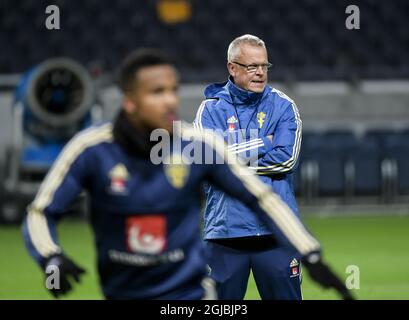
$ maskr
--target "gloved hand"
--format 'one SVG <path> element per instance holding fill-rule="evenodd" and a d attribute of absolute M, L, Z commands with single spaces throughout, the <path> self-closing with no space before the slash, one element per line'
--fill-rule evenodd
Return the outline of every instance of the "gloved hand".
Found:
<path fill-rule="evenodd" d="M 72 278 L 78 283 L 80 282 L 80 276 L 85 273 L 84 269 L 77 265 L 71 260 L 67 257 L 62 254 L 58 254 L 52 256 L 47 259 L 45 266 L 46 277 L 57 277 L 59 274 L 59 279 L 56 278 L 51 281 L 46 280 L 46 287 L 55 298 L 59 298 L 60 295 L 64 295 L 72 289 Z M 58 269 L 58 274 L 55 270 L 56 266 Z"/>
<path fill-rule="evenodd" d="M 302 259 L 303 266 L 307 269 L 312 279 L 318 283 L 325 288 L 333 288 L 337 290 L 344 300 L 354 300 L 354 298 L 343 282 L 339 279 L 337 275 L 331 270 L 329 266 L 324 263 L 318 253 L 314 253 L 307 256 Z"/>

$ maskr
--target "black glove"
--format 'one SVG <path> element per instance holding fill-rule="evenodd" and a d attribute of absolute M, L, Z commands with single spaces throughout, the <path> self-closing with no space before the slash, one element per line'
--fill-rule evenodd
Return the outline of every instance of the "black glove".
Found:
<path fill-rule="evenodd" d="M 56 299 L 61 295 L 64 295 L 72 289 L 71 281 L 72 283 L 72 277 L 78 284 L 80 281 L 80 276 L 85 273 L 84 269 L 78 266 L 71 260 L 67 257 L 61 254 L 51 256 L 47 260 L 45 266 L 46 277 L 50 277 L 55 276 L 59 274 L 59 287 L 56 285 L 58 280 L 54 279 L 53 283 L 51 283 L 51 287 L 49 289 L 50 283 L 46 279 L 46 287 Z M 58 269 L 59 273 L 55 273 L 55 265 Z"/>
<path fill-rule="evenodd" d="M 339 279 L 337 275 L 331 270 L 329 266 L 324 263 L 321 259 L 319 253 L 315 254 L 311 254 L 307 256 L 302 259 L 303 266 L 307 269 L 312 279 L 318 283 L 325 288 L 333 288 L 337 290 L 344 300 L 354 300 L 354 298 L 343 282 Z"/>

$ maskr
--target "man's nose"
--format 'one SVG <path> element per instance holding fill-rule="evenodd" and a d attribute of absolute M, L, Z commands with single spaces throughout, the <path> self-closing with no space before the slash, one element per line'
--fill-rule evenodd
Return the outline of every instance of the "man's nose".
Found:
<path fill-rule="evenodd" d="M 262 65 L 258 65 L 256 71 L 256 75 L 264 75 L 266 71 L 264 67 Z"/>
<path fill-rule="evenodd" d="M 173 111 L 176 110 L 177 107 L 179 102 L 179 98 L 177 94 L 174 92 L 170 92 L 166 94 L 166 105 L 168 109 Z"/>

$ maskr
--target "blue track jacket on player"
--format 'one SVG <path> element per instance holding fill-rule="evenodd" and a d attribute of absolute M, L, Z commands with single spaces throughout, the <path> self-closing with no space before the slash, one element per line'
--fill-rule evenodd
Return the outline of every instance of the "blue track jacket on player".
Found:
<path fill-rule="evenodd" d="M 302 124 L 295 102 L 277 89 L 266 86 L 262 93 L 254 93 L 240 89 L 230 79 L 226 82 L 209 85 L 205 90 L 205 98 L 198 110 L 194 123 L 195 127 L 202 129 L 211 129 L 222 135 L 229 145 L 229 149 L 246 162 L 249 168 L 253 171 L 281 197 L 294 212 L 298 214 L 293 185 L 293 177 L 291 173 L 296 167 L 300 149 Z M 273 233 L 258 216 L 242 203 L 230 197 L 216 187 L 208 185 L 205 189 L 206 195 L 205 220 L 205 239 L 215 239 L 265 235 Z M 272 139 L 267 137 L 272 134 Z"/>
<path fill-rule="evenodd" d="M 200 215 L 200 191 L 204 182 L 209 183 L 247 204 L 255 212 L 266 219 L 277 236 L 277 240 L 283 245 L 296 250 L 304 255 L 320 250 L 319 244 L 308 232 L 284 202 L 246 168 L 234 161 L 221 161 L 228 153 L 223 141 L 192 128 L 182 129 L 180 136 L 162 140 L 162 155 L 155 144 L 149 142 L 149 137 L 139 137 L 126 118 L 120 121 L 90 128 L 75 136 L 66 146 L 44 180 L 35 199 L 28 208 L 23 228 L 25 242 L 31 254 L 43 269 L 48 257 L 62 252 L 56 234 L 56 222 L 65 215 L 67 206 L 85 189 L 90 195 L 91 220 L 97 252 L 98 271 L 104 295 L 108 298 L 123 299 L 200 299 L 203 295 L 201 281 L 206 273 L 206 258 L 199 229 Z M 207 165 L 195 156 L 203 157 L 209 154 L 216 160 Z M 139 148 L 138 143 L 126 143 L 133 134 L 136 141 L 143 140 L 144 148 Z M 196 151 L 194 158 L 190 158 L 192 149 Z"/>

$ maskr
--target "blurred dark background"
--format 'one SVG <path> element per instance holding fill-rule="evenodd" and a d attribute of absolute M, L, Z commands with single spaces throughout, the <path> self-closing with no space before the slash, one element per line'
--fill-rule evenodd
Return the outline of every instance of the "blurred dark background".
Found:
<path fill-rule="evenodd" d="M 19 73 L 49 57 L 62 55 L 71 57 L 86 65 L 97 65 L 106 70 L 112 70 L 129 51 L 137 47 L 147 46 L 161 48 L 174 57 L 182 71 L 184 82 L 220 81 L 224 77 L 227 46 L 234 37 L 247 33 L 258 35 L 267 43 L 271 62 L 275 64 L 274 80 L 320 80 L 335 79 L 339 80 L 405 78 L 409 77 L 409 2 L 405 0 L 384 1 L 376 0 L 355 1 L 293 0 L 192 0 L 188 1 L 156 0 L 85 0 L 81 1 L 65 0 L 46 1 L 18 0 L 1 0 L 0 5 L 1 34 L 0 73 Z M 45 7 L 50 4 L 60 7 L 61 28 L 58 32 L 45 29 Z M 346 13 L 345 8 L 351 4 L 358 5 L 361 15 L 360 30 L 351 31 L 345 28 Z M 165 2 L 176 4 L 173 8 Z M 172 15 L 180 17 L 172 20 Z"/>

